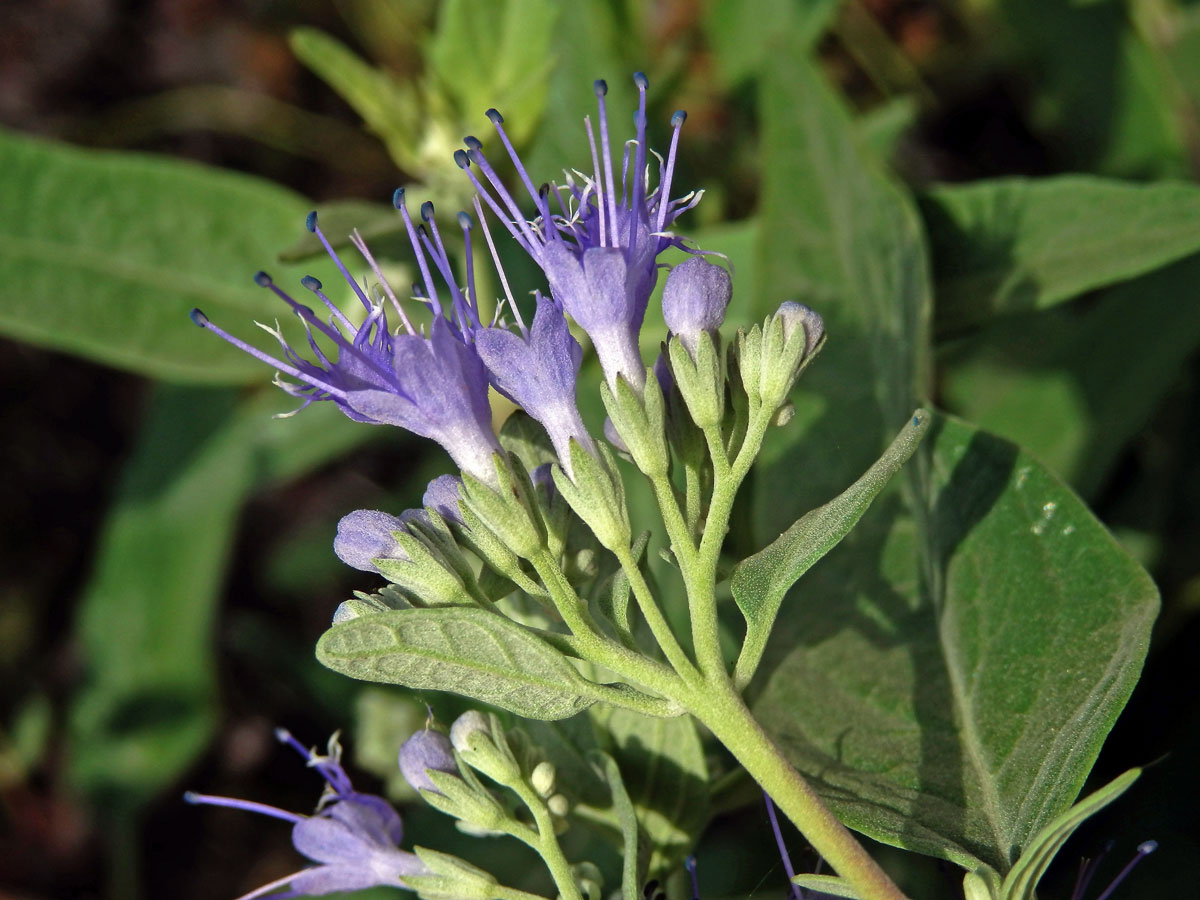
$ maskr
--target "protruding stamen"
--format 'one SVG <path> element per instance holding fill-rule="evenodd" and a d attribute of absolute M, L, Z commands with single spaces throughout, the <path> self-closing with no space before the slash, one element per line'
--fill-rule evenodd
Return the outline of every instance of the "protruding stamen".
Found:
<path fill-rule="evenodd" d="M 689 855 L 685 861 L 685 868 L 689 875 L 692 889 L 692 900 L 699 900 L 700 896 L 697 873 L 697 863 L 695 855 Z"/>
<path fill-rule="evenodd" d="M 1156 850 L 1158 845 L 1156 841 L 1151 840 L 1144 842 L 1138 846 L 1136 855 L 1121 871 L 1107 888 L 1096 900 L 1107 900 L 1143 858 Z"/>
<path fill-rule="evenodd" d="M 273 285 L 273 281 L 270 275 L 264 271 L 259 270 L 254 276 L 254 280 L 257 285 L 268 288 Z"/>
<path fill-rule="evenodd" d="M 301 278 L 301 285 L 316 295 L 340 324 L 351 332 L 355 330 L 354 324 L 327 296 L 323 291 L 323 285 L 318 279 L 310 275 L 306 275 Z M 325 329 L 320 329 L 325 333 Z"/>
<path fill-rule="evenodd" d="M 208 327 L 209 323 L 208 317 L 198 308 L 193 308 L 189 314 L 191 321 L 196 325 L 202 328 Z"/>
<path fill-rule="evenodd" d="M 402 325 L 408 333 L 416 334 L 416 332 L 403 307 L 366 243 L 356 229 L 351 236 L 352 243 L 368 263 L 378 280 L 378 284 L 391 303 L 401 321 Z"/>
<path fill-rule="evenodd" d="M 420 271 L 425 285 L 425 296 L 434 307 L 435 315 L 440 302 L 438 296 L 416 228 L 407 209 L 403 189 L 397 189 L 394 195 L 394 203 L 401 215 Z"/>
<path fill-rule="evenodd" d="M 533 200 L 539 212 L 544 218 L 548 218 L 548 211 L 543 198 L 539 196 L 527 171 L 522 163 L 503 126 L 503 117 L 494 109 L 490 109 L 487 114 L 489 119 L 493 124 L 509 156 L 520 179 Z"/>
<path fill-rule="evenodd" d="M 483 231 L 485 239 L 503 290 L 507 302 L 514 315 L 523 337 L 528 337 L 527 329 L 514 300 L 507 278 L 481 207 L 479 197 L 475 196 L 473 200 L 477 218 Z"/>
<path fill-rule="evenodd" d="M 678 110 L 672 116 L 671 121 L 673 132 L 666 162 L 661 168 L 660 181 L 657 199 L 658 213 L 654 228 L 655 233 L 661 233 L 665 226 L 670 198 L 670 190 L 678 145 L 682 126 L 686 120 L 686 111 Z"/>
<path fill-rule="evenodd" d="M 805 900 L 799 886 L 793 882 L 796 874 L 783 838 L 779 824 L 774 804 L 768 793 L 764 790 L 763 795 L 770 822 L 789 882 L 791 886 L 793 895 L 798 900 Z"/>
<path fill-rule="evenodd" d="M 363 305 L 368 311 L 372 308 L 372 304 L 354 277 L 352 277 L 342 261 L 320 228 L 317 223 L 317 214 L 315 210 L 308 215 L 305 227 L 317 236 L 327 253 L 334 262 L 346 281 L 350 284 Z"/>
<path fill-rule="evenodd" d="M 454 151 L 453 157 L 456 164 L 463 170 L 469 170 L 471 162 L 470 158 L 466 151 L 458 149 Z"/>
<path fill-rule="evenodd" d="M 606 95 L 608 88 L 605 80 L 601 79 L 597 79 L 593 83 L 594 94 L 595 93 L 597 97 L 602 97 Z"/>
<path fill-rule="evenodd" d="M 644 211 L 642 199 L 645 195 L 646 137 L 647 120 L 646 109 L 646 95 L 649 81 L 641 71 L 634 74 L 634 81 L 637 86 L 639 95 L 638 106 L 635 115 L 636 143 L 632 184 L 632 193 L 629 200 L 633 215 L 630 215 L 628 245 L 632 249 L 636 241 L 641 217 Z"/>
<path fill-rule="evenodd" d="M 189 791 L 182 796 L 185 802 L 195 805 L 209 805 L 236 809 L 259 813 L 294 823 L 303 821 L 306 817 L 283 810 L 269 805 L 256 802 L 203 794 Z"/>
<path fill-rule="evenodd" d="M 603 163 L 603 180 L 599 184 L 600 197 L 606 197 L 608 204 L 608 227 L 612 230 L 608 240 L 602 239 L 601 246 L 619 246 L 619 241 L 615 231 L 617 218 L 616 213 L 615 180 L 613 176 L 613 170 L 607 118 L 605 96 L 608 88 L 602 81 L 597 83 L 598 118 L 599 122 L 601 159 Z M 599 89 L 602 84 L 603 90 Z"/>
<path fill-rule="evenodd" d="M 426 201 L 422 203 L 420 213 L 422 220 L 428 223 L 432 223 L 435 216 L 435 209 L 432 201 Z"/>
<path fill-rule="evenodd" d="M 463 143 L 468 149 L 474 151 L 482 151 L 483 145 L 479 139 L 472 135 L 464 136 Z"/>

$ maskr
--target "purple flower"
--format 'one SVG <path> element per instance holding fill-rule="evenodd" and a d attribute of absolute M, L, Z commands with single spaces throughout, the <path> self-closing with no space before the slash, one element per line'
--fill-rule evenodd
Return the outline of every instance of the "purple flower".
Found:
<path fill-rule="evenodd" d="M 732 287 L 730 275 L 725 269 L 696 255 L 674 267 L 667 278 L 663 293 L 663 313 L 668 329 L 679 337 L 684 346 L 694 358 L 696 342 L 701 332 L 715 333 L 723 322 L 726 309 L 731 297 Z"/>
<path fill-rule="evenodd" d="M 398 756 L 398 762 L 401 773 L 407 783 L 415 790 L 427 790 L 440 793 L 427 773 L 427 769 L 458 775 L 458 769 L 450 740 L 445 734 L 427 727 L 415 733 L 401 745 Z"/>
<path fill-rule="evenodd" d="M 566 183 L 538 191 L 517 155 L 503 127 L 503 118 L 495 109 L 487 112 L 536 210 L 536 217 L 529 223 L 482 152 L 482 145 L 476 138 L 466 138 L 467 151 L 457 151 L 456 158 L 491 211 L 544 272 L 554 298 L 590 336 L 611 386 L 619 374 L 640 390 L 646 376 L 638 347 L 638 336 L 657 276 L 657 256 L 669 246 L 682 246 L 682 241 L 667 230 L 677 216 L 700 201 L 697 192 L 671 201 L 670 192 L 679 135 L 686 116 L 681 110 L 672 116 L 673 135 L 666 160 L 659 157 L 659 182 L 652 188 L 647 181 L 646 100 L 647 79 L 640 72 L 634 77 L 639 93 L 635 139 L 624 146 L 619 184 L 615 176 L 605 102 L 606 82 L 594 82 L 599 111 L 599 148 L 590 121 L 585 120 L 591 151 L 591 174 L 566 175 Z M 487 186 L 470 169 L 472 161 L 479 167 Z M 477 198 L 476 209 L 482 222 L 482 211 Z"/>
<path fill-rule="evenodd" d="M 328 323 L 280 289 L 266 273 L 259 272 L 255 280 L 284 300 L 304 323 L 315 364 L 297 354 L 278 329 L 260 325 L 280 342 L 283 359 L 276 358 L 230 335 L 193 309 L 192 320 L 300 383 L 275 379 L 280 388 L 303 400 L 303 407 L 316 400 L 333 400 L 347 417 L 359 422 L 396 425 L 440 443 L 461 469 L 490 484 L 496 484 L 491 455 L 501 449 L 491 429 L 487 373 L 474 348 L 471 337 L 480 324 L 470 270 L 466 292 L 458 287 L 429 202 L 422 206 L 422 227 L 416 228 L 405 207 L 403 190 L 396 191 L 394 202 L 404 221 L 422 279 L 413 292 L 433 316 L 427 332 L 415 328 L 358 232 L 351 239 L 377 278 L 382 296 L 373 302 L 345 267 L 317 224 L 315 212 L 306 220 L 364 306 L 367 318 L 358 327 L 328 299 L 319 280 L 306 276 L 301 283 L 318 297 L 330 313 Z M 386 305 L 390 302 L 403 328 L 395 335 L 389 328 Z M 449 295 L 449 310 L 444 309 L 430 261 Z M 337 348 L 332 358 L 318 344 L 314 331 Z"/>
<path fill-rule="evenodd" d="M 281 729 L 275 733 L 280 740 L 296 748 L 327 781 L 326 791 L 313 815 L 305 816 L 255 802 L 189 792 L 184 796 L 188 803 L 222 806 L 264 814 L 293 823 L 292 840 L 297 850 L 318 864 L 272 882 L 242 896 L 239 900 L 268 896 L 275 898 L 313 896 L 378 886 L 407 887 L 402 878 L 431 874 L 415 854 L 398 849 L 403 831 L 400 815 L 382 797 L 355 792 L 340 762 L 341 750 L 336 733 L 330 740 L 326 757 L 304 748 L 287 732 Z"/>
<path fill-rule="evenodd" d="M 576 403 L 576 380 L 582 357 L 582 349 L 570 332 L 560 304 L 538 292 L 536 296 L 537 306 L 532 327 L 528 331 L 520 320 L 521 336 L 504 328 L 490 327 L 476 333 L 476 349 L 487 368 L 496 389 L 519 405 L 546 429 L 561 463 L 570 476 L 570 441 L 573 437 L 585 450 L 595 453 L 594 445 L 583 422 Z"/>

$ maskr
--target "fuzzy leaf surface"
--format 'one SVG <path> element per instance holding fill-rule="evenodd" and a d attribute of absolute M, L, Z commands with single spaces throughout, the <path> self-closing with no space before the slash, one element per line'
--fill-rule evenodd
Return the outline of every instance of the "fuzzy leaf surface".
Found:
<path fill-rule="evenodd" d="M 589 684 L 565 658 L 531 632 L 502 616 L 482 609 L 458 607 L 395 611 L 362 616 L 330 628 L 317 643 L 317 659 L 333 670 L 361 680 L 405 685 L 416 690 L 449 690 L 502 708 L 527 718 L 545 720 L 569 717 L 595 703 Z"/>
<path fill-rule="evenodd" d="M 842 543 L 809 571 L 783 606 L 751 700 L 755 714 L 846 824 L 877 839 L 978 869 L 983 862 L 1005 874 L 1039 830 L 1071 805 L 1140 671 L 1157 602 L 1154 586 L 1067 487 L 1015 446 L 947 417 Z M 759 297 L 800 297 L 824 317 L 830 339 L 795 394 L 797 415 L 788 433 L 765 445 L 755 483 L 750 526 L 732 537 L 735 543 L 749 533 L 760 546 L 860 476 L 927 389 L 931 358 L 928 334 L 930 288 L 921 230 L 911 202 L 884 174 L 841 103 L 801 53 L 775 58 L 763 84 L 764 150 L 771 162 L 764 170 Z"/>
<path fill-rule="evenodd" d="M 0 276 L 7 292 L 0 310 L 0 331 L 10 337 L 78 355 L 144 375 L 191 383 L 242 383 L 270 379 L 270 368 L 189 324 L 188 313 L 195 306 L 233 332 L 268 347 L 270 339 L 254 339 L 253 319 L 269 322 L 286 310 L 278 299 L 252 282 L 254 272 L 273 263 L 276 252 L 299 234 L 309 204 L 300 196 L 263 180 L 147 155 L 92 151 L 0 131 Z M 312 273 L 325 278 L 323 266 Z"/>

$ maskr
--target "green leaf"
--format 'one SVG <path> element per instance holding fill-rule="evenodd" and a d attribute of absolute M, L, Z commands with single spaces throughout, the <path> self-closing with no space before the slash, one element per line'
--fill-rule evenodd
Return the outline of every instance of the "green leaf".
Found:
<path fill-rule="evenodd" d="M 6 287 L 6 302 L 0 310 L 0 331 L 9 336 L 154 377 L 201 383 L 242 383 L 270 376 L 264 365 L 189 324 L 187 314 L 195 305 L 233 332 L 256 318 L 269 322 L 283 309 L 276 297 L 254 284 L 251 277 L 300 231 L 308 202 L 292 192 L 259 180 L 188 163 L 140 155 L 90 151 L 0 131 L 0 276 Z"/>
<path fill-rule="evenodd" d="M 558 719 L 576 714 L 596 701 L 592 685 L 580 676 L 568 660 L 528 630 L 499 615 L 486 610 L 462 607 L 396 611 L 363 616 L 330 628 L 318 642 L 317 657 L 326 666 L 345 675 L 363 680 L 404 685 L 419 690 L 443 690 L 458 693 L 533 719 Z"/>
<path fill-rule="evenodd" d="M 1134 768 L 1126 772 L 1072 807 L 1044 827 L 1033 839 L 1028 848 L 1004 880 L 1001 891 L 1002 900 L 1035 900 L 1035 890 L 1042 876 L 1061 848 L 1082 822 L 1120 797 L 1140 776 L 1142 770 Z"/>
<path fill-rule="evenodd" d="M 747 622 L 747 633 L 738 662 L 738 681 L 743 684 L 749 681 L 759 661 L 784 596 L 806 571 L 848 534 L 877 496 L 914 452 L 927 431 L 932 418 L 928 411 L 918 410 L 878 461 L 852 485 L 831 501 L 805 514 L 767 547 L 737 565 L 731 576 L 731 591 Z"/>
<path fill-rule="evenodd" d="M 215 669 L 211 636 L 234 522 L 252 478 L 252 444 L 237 427 L 233 393 L 225 391 L 162 387 L 158 390 L 136 450 L 126 469 L 100 538 L 96 567 L 83 594 L 75 631 L 86 673 L 70 712 L 71 776 L 75 784 L 105 805 L 137 806 L 172 781 L 205 748 L 217 720 Z"/>
<path fill-rule="evenodd" d="M 952 334 L 978 326 L 994 316 L 1047 307 L 1096 288 L 1135 277 L 1200 250 L 1200 187 L 1186 183 L 1130 184 L 1087 176 L 1063 176 L 1045 179 L 1004 178 L 967 185 L 937 187 L 922 196 L 922 211 L 930 234 L 936 282 L 936 324 L 939 334 Z"/>
<path fill-rule="evenodd" d="M 1140 673 L 1158 601 L 1151 579 L 1118 545 L 1073 493 L 1035 461 L 1010 444 L 953 419 L 943 419 L 925 444 L 933 452 L 931 492 L 920 516 L 911 517 L 896 494 L 888 492 L 854 532 L 807 576 L 779 638 L 787 648 L 753 707 L 757 716 L 848 825 L 886 842 L 976 868 L 981 860 L 1005 874 L 1038 833 L 1073 801 Z"/>
<path fill-rule="evenodd" d="M 709 818 L 708 771 L 703 748 L 692 717 L 654 718 L 624 709 L 604 705 L 592 709 L 591 714 L 611 755 L 616 759 L 640 823 L 651 845 L 649 871 L 659 876 L 676 866 L 693 847 Z"/>
<path fill-rule="evenodd" d="M 1077 3 L 1049 3 L 1038 0 L 1001 0 L 994 5 L 1005 25 L 1011 51 L 1023 57 L 1016 62 L 1030 74 L 1032 125 L 1047 146 L 1058 155 L 1060 167 L 1129 177 L 1185 176 L 1189 169 L 1174 85 L 1167 69 L 1145 38 L 1150 29 L 1135 27 L 1128 4 L 1111 2 Z"/>
<path fill-rule="evenodd" d="M 942 857 L 979 872 L 982 861 L 1006 873 L 1030 838 L 1072 802 L 1138 675 L 1157 603 L 1154 586 L 1070 491 L 1016 447 L 948 418 L 841 544 L 810 570 L 781 610 L 751 707 L 788 755 L 847 824 L 887 843 Z M 921 233 L 909 201 L 884 176 L 841 105 L 801 55 L 781 53 L 763 81 L 764 169 L 759 295 L 769 302 L 799 296 L 825 318 L 830 339 L 796 392 L 796 420 L 766 444 L 755 479 L 747 526 L 732 533 L 733 542 L 756 549 L 858 477 L 876 459 L 887 436 L 926 391 L 930 361 L 928 338 L 929 287 Z"/>

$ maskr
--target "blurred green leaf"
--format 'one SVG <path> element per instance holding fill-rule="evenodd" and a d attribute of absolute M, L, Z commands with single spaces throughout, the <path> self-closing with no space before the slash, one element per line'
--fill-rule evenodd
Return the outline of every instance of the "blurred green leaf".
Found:
<path fill-rule="evenodd" d="M 1139 676 L 1157 606 L 1157 591 L 1146 573 L 1124 552 L 1071 491 L 1014 445 L 948 418 L 931 438 L 933 482 L 927 505 L 918 519 L 911 518 L 893 494 L 799 585 L 781 640 L 791 642 L 754 705 L 755 712 L 846 823 L 888 843 L 952 860 L 971 870 L 982 860 L 1004 874 L 1041 829 L 1071 804 Z"/>
<path fill-rule="evenodd" d="M 943 400 L 951 410 L 1022 445 L 1087 497 L 1101 490 L 1125 447 L 1137 437 L 1178 381 L 1188 359 L 1200 345 L 1200 304 L 1192 300 L 1200 280 L 1200 256 L 1194 256 L 1111 288 L 1090 304 L 1069 306 L 1006 319 L 968 339 L 948 346 L 944 353 Z"/>
<path fill-rule="evenodd" d="M 94 569 L 83 592 L 75 631 L 86 674 L 71 711 L 72 778 L 82 789 L 106 802 L 136 807 L 172 781 L 206 746 L 215 722 L 213 626 L 239 510 L 252 487 L 294 477 L 378 433 L 345 419 L 332 404 L 317 404 L 296 417 L 271 418 L 272 411 L 289 409 L 294 400 L 271 388 L 241 401 L 231 390 L 159 386 L 154 396 L 136 448 L 127 464 L 101 536 Z"/>
<path fill-rule="evenodd" d="M 413 84 L 397 80 L 387 72 L 369 64 L 339 41 L 315 28 L 297 28 L 289 34 L 289 44 L 299 60 L 333 88 L 361 117 L 369 129 L 383 141 L 396 164 L 415 177 L 425 177 L 421 145 L 429 140 L 443 145 L 449 136 L 437 133 L 448 125 L 444 117 L 426 115 L 422 98 Z"/>
<path fill-rule="evenodd" d="M 722 84 L 728 88 L 756 75 L 771 53 L 770 46 L 781 35 L 787 35 L 793 47 L 810 48 L 828 28 L 842 0 L 808 0 L 802 4 L 790 0 L 772 0 L 768 3 L 746 3 L 739 0 L 710 0 L 704 6 L 703 24 L 706 39 L 712 48 L 713 56 Z"/>
<path fill-rule="evenodd" d="M 71 774 L 76 784 L 103 804 L 135 807 L 163 788 L 205 748 L 217 719 L 212 638 L 216 607 L 236 516 L 252 480 L 253 444 L 235 425 L 235 395 L 228 390 L 159 387 L 137 447 L 127 467 L 100 539 L 96 564 L 81 601 L 75 630 L 86 673 L 71 710 Z"/>
<path fill-rule="evenodd" d="M 1067 166 L 1108 174 L 1135 177 L 1186 176 L 1188 165 L 1181 124 L 1176 113 L 1176 89 L 1167 67 L 1129 21 L 1129 4 L 1102 1 L 1085 5 L 1037 0 L 1001 0 L 996 5 L 1010 31 L 1009 40 L 1034 94 L 1033 124 L 1062 155 Z"/>
<path fill-rule="evenodd" d="M 1066 176 L 1035 180 L 1016 178 L 934 188 L 922 197 L 921 208 L 930 237 L 936 283 L 936 326 L 939 333 L 950 334 L 976 327 L 994 316 L 1050 306 L 1098 287 L 1132 278 L 1200 250 L 1200 187 L 1182 183 L 1136 185 L 1085 176 Z"/>
<path fill-rule="evenodd" d="M 499 614 L 478 608 L 456 607 L 403 610 L 366 615 L 334 626 L 323 635 L 317 646 L 318 659 L 327 667 L 351 677 L 375 682 L 399 684 L 418 690 L 452 691 L 502 708 L 531 719 L 568 718 L 596 701 L 593 685 L 582 678 L 565 658 L 532 632 Z"/>
<path fill-rule="evenodd" d="M 299 232 L 308 204 L 300 196 L 264 181 L 183 162 L 140 155 L 93 152 L 0 131 L 0 232 L 0 275 L 6 286 L 6 302 L 0 310 L 0 332 L 24 341 L 68 352 L 149 376 L 196 383 L 240 383 L 262 377 L 263 365 L 189 325 L 186 314 L 196 305 L 221 324 L 273 319 L 279 302 L 250 278 Z"/>
<path fill-rule="evenodd" d="M 616 760 L 641 825 L 651 844 L 650 871 L 660 876 L 677 866 L 694 846 L 709 817 L 708 771 L 703 748 L 692 717 L 652 718 L 627 710 L 603 705 L 592 709 L 591 713 L 601 734 L 601 741 Z"/>
<path fill-rule="evenodd" d="M 610 757 L 601 755 L 603 769 L 613 800 L 613 808 L 622 837 L 622 900 L 635 900 L 643 895 L 640 889 L 644 880 L 645 872 L 641 849 L 640 819 L 624 784 L 622 771 L 617 762 Z"/>
<path fill-rule="evenodd" d="M 437 27 L 427 47 L 430 70 L 446 95 L 454 98 L 457 108 L 468 121 L 482 119 L 483 111 L 495 107 L 505 115 L 505 129 L 514 143 L 521 144 L 535 132 L 546 103 L 547 86 L 555 55 L 551 39 L 562 6 L 549 0 L 497 0 L 484 4 L 468 0 L 449 0 L 440 4 Z"/>

